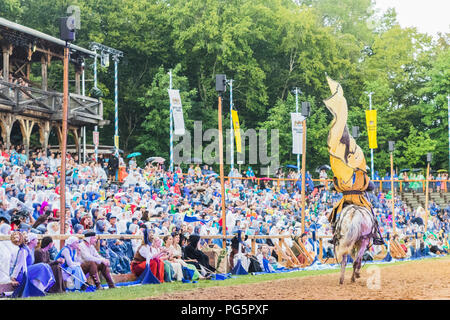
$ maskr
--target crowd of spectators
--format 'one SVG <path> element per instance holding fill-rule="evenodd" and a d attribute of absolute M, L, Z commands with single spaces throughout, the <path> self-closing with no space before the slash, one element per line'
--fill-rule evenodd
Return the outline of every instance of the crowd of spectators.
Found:
<path fill-rule="evenodd" d="M 205 239 L 198 236 L 222 235 L 221 193 L 220 181 L 211 167 L 191 164 L 184 173 L 178 165 L 172 173 L 165 169 L 164 163 L 149 162 L 140 168 L 133 157 L 128 163 L 121 157 L 101 157 L 81 163 L 77 156 L 67 155 L 66 188 L 66 206 L 61 209 L 59 184 L 61 157 L 47 150 L 37 149 L 28 156 L 21 145 L 7 150 L 1 147 L 0 164 L 0 234 L 5 235 L 13 234 L 15 241 L 0 241 L 1 261 L 0 283 L 11 281 L 11 273 L 16 284 L 24 266 L 30 268 L 37 258 L 38 264 L 46 263 L 54 268 L 35 268 L 39 274 L 50 273 L 43 281 L 55 292 L 85 288 L 87 279 L 91 277 L 97 288 L 101 288 L 98 272 L 102 274 L 110 288 L 116 287 L 110 274 L 134 273 L 138 278 L 148 265 L 157 282 L 209 279 L 216 270 L 202 250 L 208 248 L 223 249 L 222 239 Z M 248 270 L 275 270 L 282 267 L 276 258 L 279 253 L 288 261 L 290 256 L 275 250 L 278 240 L 257 239 L 257 253 L 254 257 L 249 254 L 251 243 L 247 235 L 288 235 L 286 242 L 290 248 L 294 239 L 299 239 L 314 258 L 319 254 L 319 236 L 330 236 L 332 232 L 327 218 L 334 204 L 340 200 L 341 195 L 333 190 L 324 170 L 320 173 L 320 184 L 314 184 L 309 171 L 306 176 L 306 200 L 304 233 L 301 223 L 301 178 L 295 170 L 280 170 L 276 175 L 293 179 L 276 183 L 267 179 L 256 179 L 252 168 L 248 167 L 243 174 L 236 168 L 230 171 L 225 183 L 226 231 L 228 235 L 240 235 L 234 242 L 227 241 L 230 266 L 236 265 L 236 258 L 243 258 L 236 250 L 238 243 L 248 258 L 242 266 Z M 419 233 L 422 249 L 428 254 L 448 254 L 448 234 L 450 230 L 450 203 L 443 209 L 431 200 L 428 217 L 424 208 L 410 208 L 395 196 L 396 235 L 409 257 L 415 248 L 410 239 Z M 381 192 L 369 192 L 368 196 L 374 208 L 374 213 L 384 236 L 392 235 L 391 195 Z M 144 240 L 108 239 L 96 240 L 99 234 L 127 234 L 142 235 Z M 60 233 L 63 214 L 66 234 L 71 236 L 62 248 L 50 237 Z M 332 245 L 323 241 L 323 258 L 333 258 Z M 38 234 L 46 237 L 38 247 L 36 238 Z M 83 241 L 73 236 L 77 234 L 85 234 Z M 20 239 L 17 230 L 28 235 Z M 371 248 L 373 256 L 381 249 Z M 424 233 L 425 218 L 428 232 Z"/>

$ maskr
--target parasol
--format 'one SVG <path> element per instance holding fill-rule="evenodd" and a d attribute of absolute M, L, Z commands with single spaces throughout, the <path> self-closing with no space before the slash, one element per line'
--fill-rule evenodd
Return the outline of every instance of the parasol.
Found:
<path fill-rule="evenodd" d="M 130 154 L 126 157 L 129 158 L 136 157 L 141 155 L 141 153 L 139 152 L 135 152 Z"/>

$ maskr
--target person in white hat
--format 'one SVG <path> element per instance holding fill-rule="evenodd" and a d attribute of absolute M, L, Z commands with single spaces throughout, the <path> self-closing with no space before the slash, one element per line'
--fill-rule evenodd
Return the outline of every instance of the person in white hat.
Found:
<path fill-rule="evenodd" d="M 72 291 L 77 290 L 83 290 L 87 288 L 86 281 L 86 277 L 81 267 L 81 262 L 80 258 L 77 253 L 79 246 L 79 240 L 76 236 L 71 236 L 65 241 L 65 245 L 57 255 L 56 260 L 61 257 L 65 260 L 64 264 L 61 266 L 63 271 L 63 278 L 66 283 L 66 288 Z"/>

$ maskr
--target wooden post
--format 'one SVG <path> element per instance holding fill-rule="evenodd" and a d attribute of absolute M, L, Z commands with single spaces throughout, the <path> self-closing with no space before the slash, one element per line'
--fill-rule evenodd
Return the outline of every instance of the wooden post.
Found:
<path fill-rule="evenodd" d="M 68 101 L 69 92 L 68 88 L 69 74 L 68 70 L 69 54 L 69 50 L 67 42 L 64 51 L 64 55 L 63 84 L 63 95 L 62 116 L 61 155 L 60 187 L 60 234 L 64 235 L 66 231 L 65 228 L 65 223 L 66 217 L 65 210 L 66 206 L 65 195 L 66 164 L 66 159 L 67 135 Z M 61 240 L 60 245 L 61 249 L 64 245 L 64 240 Z"/>
<path fill-rule="evenodd" d="M 11 46 L 5 45 L 3 47 L 2 45 L 3 61 L 3 75 L 4 81 L 9 81 L 9 74 L 10 64 L 9 57 L 11 53 Z"/>
<path fill-rule="evenodd" d="M 75 93 L 77 94 L 81 94 L 81 67 L 79 66 L 75 66 Z"/>
<path fill-rule="evenodd" d="M 306 162 L 306 118 L 305 118 L 302 123 L 303 128 L 302 143 L 302 180 L 301 185 L 302 183 L 301 192 L 301 201 L 302 209 L 301 211 L 302 215 L 301 219 L 302 233 L 306 232 L 305 231 L 305 180 L 306 168 L 305 170 Z"/>
<path fill-rule="evenodd" d="M 393 152 L 390 152 L 391 171 L 391 182 L 392 206 L 392 218 L 393 230 L 393 234 L 395 234 L 395 226 L 396 228 L 395 221 L 395 193 L 394 186 L 393 167 Z"/>
<path fill-rule="evenodd" d="M 252 238 L 251 243 L 251 249 L 252 255 L 256 255 L 256 239 L 254 238 Z"/>
<path fill-rule="evenodd" d="M 48 89 L 48 76 L 47 61 L 45 55 L 42 55 L 41 60 L 41 72 L 42 76 L 41 89 L 45 91 L 49 90 Z"/>
<path fill-rule="evenodd" d="M 319 238 L 319 261 L 322 262 L 323 258 L 323 238 Z"/>
<path fill-rule="evenodd" d="M 429 189 L 429 179 L 428 181 L 429 176 L 430 166 L 430 162 L 428 162 L 427 166 L 426 181 L 425 202 L 425 215 L 426 213 L 425 222 L 425 228 L 424 232 L 427 232 L 427 227 L 429 212 L 428 201 L 429 195 L 428 197 Z"/>
<path fill-rule="evenodd" d="M 218 102 L 218 113 L 219 147 L 219 156 L 220 172 L 221 194 L 221 199 L 222 221 L 222 229 L 224 239 L 223 240 L 223 249 L 227 250 L 226 249 L 226 221 L 225 198 L 224 178 L 223 157 L 223 146 L 222 123 L 222 97 L 219 93 Z M 226 271 L 228 266 L 225 266 Z"/>

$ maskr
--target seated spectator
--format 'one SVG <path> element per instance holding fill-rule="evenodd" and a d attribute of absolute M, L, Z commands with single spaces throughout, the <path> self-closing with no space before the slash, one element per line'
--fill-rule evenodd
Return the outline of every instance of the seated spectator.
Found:
<path fill-rule="evenodd" d="M 144 229 L 144 237 L 143 241 L 141 245 L 136 252 L 133 259 L 131 263 L 131 270 L 138 278 L 148 265 L 153 274 L 160 282 L 160 283 L 164 282 L 164 265 L 162 261 L 158 259 L 161 254 L 153 255 L 151 249 L 151 245 L 154 239 L 153 233 L 148 232 L 148 229 Z"/>
<path fill-rule="evenodd" d="M 203 277 L 198 271 L 196 267 L 192 264 L 188 263 L 187 261 L 182 259 L 183 253 L 182 254 L 182 249 L 179 243 L 180 243 L 180 234 L 178 233 L 173 233 L 171 239 L 170 237 L 165 241 L 165 245 L 168 249 L 170 254 L 169 256 L 172 257 L 173 261 L 180 263 L 183 268 L 187 268 L 192 271 L 192 275 L 191 280 L 195 281 Z"/>
<path fill-rule="evenodd" d="M 35 259 L 35 263 L 44 263 L 50 265 L 52 270 L 55 281 L 54 285 L 49 288 L 48 291 L 50 293 L 62 293 L 66 291 L 65 285 L 63 279 L 61 266 L 64 262 L 64 258 L 59 258 L 56 260 L 52 261 L 50 257 L 50 251 L 54 244 L 52 238 L 47 236 L 41 240 L 41 244 L 40 248 L 36 249 L 34 253 Z"/>
<path fill-rule="evenodd" d="M 17 255 L 18 248 L 16 245 L 12 244 L 10 240 L 4 240 L 0 242 L 0 283 L 10 283 L 10 273 L 11 267 L 14 262 L 14 260 Z M 11 226 L 7 222 L 5 223 L 0 222 L 0 235 L 10 235 L 11 231 Z"/>
<path fill-rule="evenodd" d="M 86 277 L 81 267 L 81 259 L 78 253 L 79 247 L 79 238 L 72 236 L 65 241 L 65 246 L 61 249 L 56 258 L 56 260 L 60 258 L 64 258 L 64 262 L 62 266 L 63 274 L 63 278 L 66 283 L 66 288 L 71 291 L 78 290 L 84 290 L 87 288 L 86 281 Z"/>
<path fill-rule="evenodd" d="M 109 268 L 110 264 L 109 260 L 104 258 L 97 252 L 96 245 L 97 241 L 95 232 L 91 231 L 84 232 L 84 239 L 80 242 L 79 246 L 79 250 L 82 262 L 81 265 L 84 273 L 89 275 L 94 281 L 94 283 L 97 289 L 103 289 L 100 283 L 99 276 L 99 271 L 103 275 L 107 282 L 109 288 L 115 288 L 115 285 L 110 274 Z"/>
<path fill-rule="evenodd" d="M 164 264 L 164 276 L 165 282 L 171 282 L 173 281 L 173 277 L 177 276 L 182 278 L 182 271 L 180 263 L 176 263 L 172 264 L 169 260 L 168 262 L 169 257 L 169 253 L 167 248 L 161 246 L 161 240 L 159 237 L 155 237 L 153 243 L 152 241 L 151 250 L 154 255 L 160 254 L 159 260 L 160 259 Z M 173 267 L 174 267 L 174 265 L 177 270 L 175 271 Z"/>
<path fill-rule="evenodd" d="M 184 250 L 184 254 L 185 258 L 195 260 L 198 264 L 204 268 L 205 268 L 208 273 L 212 273 L 216 272 L 216 269 L 209 264 L 209 257 L 205 254 L 198 248 L 200 237 L 197 235 L 190 235 L 189 240 L 188 238 L 188 243 Z"/>
<path fill-rule="evenodd" d="M 11 240 L 15 245 L 20 246 L 12 268 L 11 275 L 11 281 L 16 288 L 13 293 L 12 297 L 44 296 L 46 291 L 54 285 L 55 281 L 52 271 L 49 265 L 44 263 L 38 263 L 34 264 L 34 250 L 38 242 L 36 234 L 30 233 L 30 234 L 15 232 L 11 235 Z"/>

